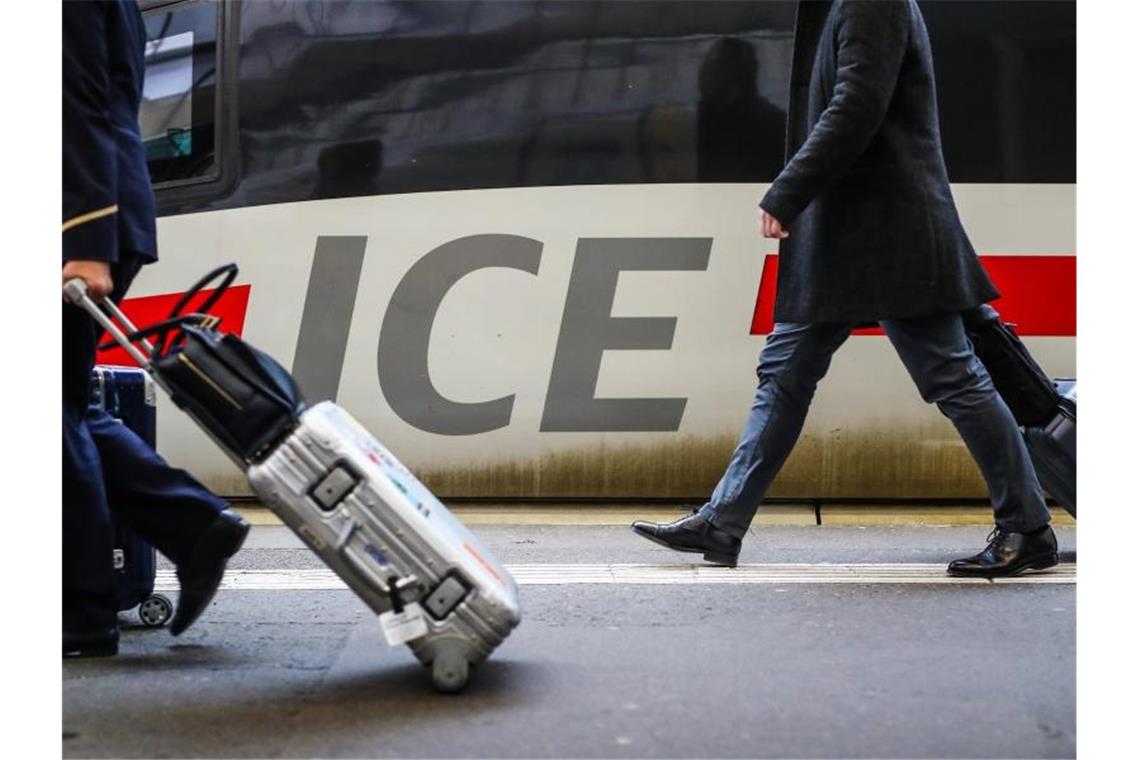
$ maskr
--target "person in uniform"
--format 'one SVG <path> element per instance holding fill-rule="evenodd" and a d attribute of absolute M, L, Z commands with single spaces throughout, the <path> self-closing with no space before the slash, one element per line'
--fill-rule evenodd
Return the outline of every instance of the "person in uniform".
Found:
<path fill-rule="evenodd" d="M 64 303 L 62 324 L 63 618 L 63 655 L 104 656 L 117 654 L 119 639 L 114 588 L 111 512 L 175 563 L 181 590 L 170 631 L 177 636 L 198 618 L 220 584 L 227 560 L 240 548 L 250 526 L 185 471 L 170 467 L 149 445 L 104 412 L 89 407 L 90 379 L 101 329 L 82 309 Z M 140 267 L 156 260 L 155 204 L 138 123 L 144 73 L 145 26 L 140 11 L 133 0 L 63 3 L 62 74 L 63 90 L 63 281 L 83 278 L 93 298 L 120 301 Z"/>
<path fill-rule="evenodd" d="M 1056 565 L 1057 545 L 1039 483 L 1017 425 L 966 336 L 962 315 L 999 296 L 980 264 L 958 218 L 942 153 L 930 41 L 915 0 L 828 0 L 798 3 L 788 115 L 786 164 L 759 204 L 760 233 L 780 240 L 775 325 L 759 357 L 758 388 L 737 448 L 709 500 L 692 514 L 669 524 L 634 522 L 634 532 L 674 550 L 702 553 L 711 562 L 735 566 L 743 538 L 767 490 L 797 440 L 816 388 L 836 351 L 856 326 L 877 322 L 882 326 L 925 401 L 936 404 L 956 427 L 981 470 L 990 493 L 996 525 L 983 552 L 950 563 L 950 574 L 995 577 Z"/>

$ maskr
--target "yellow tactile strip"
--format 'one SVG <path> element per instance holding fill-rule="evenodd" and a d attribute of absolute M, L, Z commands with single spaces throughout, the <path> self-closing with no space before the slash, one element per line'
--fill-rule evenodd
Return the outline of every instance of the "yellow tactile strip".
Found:
<path fill-rule="evenodd" d="M 652 505 L 613 505 L 609 506 L 577 505 L 540 506 L 530 505 L 456 505 L 451 507 L 454 514 L 465 523 L 475 525 L 626 525 L 637 519 L 659 522 L 669 521 L 686 514 L 686 510 L 674 506 Z M 857 506 L 836 504 L 822 506 L 821 523 L 826 526 L 926 525 L 931 526 L 993 525 L 992 511 L 983 507 L 949 507 Z M 816 526 L 815 509 L 811 506 L 772 505 L 762 509 L 754 523 L 760 525 Z M 235 507 L 237 511 L 253 525 L 282 525 L 281 521 L 267 509 L 251 504 Z M 1052 509 L 1053 525 L 1075 525 L 1076 521 L 1061 509 Z"/>
<path fill-rule="evenodd" d="M 1076 564 L 1061 564 L 1042 573 L 1028 573 L 1017 577 L 991 579 L 954 577 L 947 574 L 945 563 L 909 564 L 758 563 L 740 565 L 735 568 L 677 564 L 508 564 L 506 568 L 520 586 L 539 585 L 617 584 L 628 585 L 729 585 L 856 584 L 988 585 L 997 584 L 1075 584 L 1077 580 Z M 258 591 L 343 590 L 348 586 L 329 569 L 252 569 L 237 568 L 227 570 L 221 589 Z M 175 571 L 158 570 L 155 587 L 160 591 L 177 591 L 178 585 Z"/>
<path fill-rule="evenodd" d="M 824 505 L 821 510 L 821 521 L 823 525 L 858 526 L 869 526 L 903 524 L 934 525 L 993 525 L 993 513 L 988 507 L 954 507 L 932 506 L 921 507 Z M 1076 525 L 1076 520 L 1061 508 L 1051 509 L 1053 525 Z"/>

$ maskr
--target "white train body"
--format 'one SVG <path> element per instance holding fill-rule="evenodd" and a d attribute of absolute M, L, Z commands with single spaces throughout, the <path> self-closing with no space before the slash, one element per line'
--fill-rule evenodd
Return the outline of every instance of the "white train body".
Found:
<path fill-rule="evenodd" d="M 733 50 L 744 50 L 755 102 L 782 103 L 792 42 L 793 3 L 700 3 L 650 3 L 230 3 L 146 7 L 156 58 L 149 124 L 166 125 L 149 141 L 159 204 L 160 264 L 144 269 L 132 290 L 133 306 L 160 304 L 218 263 L 237 261 L 241 272 L 225 323 L 293 369 L 314 401 L 334 397 L 444 498 L 704 498 L 722 473 L 755 392 L 757 357 L 770 324 L 771 271 L 764 264 L 777 248 L 756 230 L 756 205 L 778 167 L 780 145 L 740 143 L 741 182 L 710 140 L 732 137 L 733 118 L 715 122 L 713 77 Z M 996 303 L 1049 374 L 1075 376 L 1075 148 L 1075 103 L 1074 14 L 1067 3 L 923 3 L 934 46 L 951 184 L 964 226 L 1006 296 Z M 857 334 L 840 349 L 817 394 L 802 437 L 769 496 L 832 499 L 972 499 L 986 496 L 975 466 L 948 421 L 920 399 L 885 336 Z M 167 403 L 159 411 L 159 450 L 224 495 L 248 495 L 244 479 L 186 417 Z"/>
<path fill-rule="evenodd" d="M 242 336 L 288 365 L 294 360 L 319 237 L 367 237 L 357 290 L 329 294 L 332 299 L 354 299 L 336 399 L 445 496 L 606 497 L 700 496 L 719 478 L 756 387 L 755 364 L 765 336 L 751 334 L 765 255 L 775 248 L 755 231 L 755 205 L 763 185 L 652 185 L 533 188 L 422 193 L 269 205 L 166 217 L 159 223 L 162 264 L 144 270 L 133 291 L 135 296 L 176 292 L 215 264 L 235 260 L 250 291 Z M 978 497 L 985 492 L 967 451 L 937 409 L 922 402 L 884 335 L 855 335 L 841 348 L 816 397 L 801 441 L 773 489 L 773 497 Z M 594 399 L 685 399 L 675 431 L 542 431 L 555 361 L 576 254 L 583 239 L 707 239 L 706 268 L 623 272 L 618 276 L 609 317 L 675 318 L 671 343 L 667 349 L 603 350 Z M 444 244 L 484 235 L 517 236 L 539 247 L 536 273 L 505 266 L 476 269 L 455 283 L 425 320 L 430 324 L 425 384 L 461 406 L 510 397 L 509 424 L 486 432 L 451 434 L 426 431 L 400 417 L 381 384 L 378 363 L 379 336 L 395 290 L 414 265 Z M 1075 185 L 957 185 L 953 188 L 966 229 L 982 254 L 1072 256 L 1075 249 Z M 161 409 L 160 449 L 171 461 L 187 467 L 224 494 L 243 493 L 243 478 L 176 409 Z M 1044 368 L 1055 377 L 1075 375 L 1074 336 L 1031 336 L 1024 339 Z"/>

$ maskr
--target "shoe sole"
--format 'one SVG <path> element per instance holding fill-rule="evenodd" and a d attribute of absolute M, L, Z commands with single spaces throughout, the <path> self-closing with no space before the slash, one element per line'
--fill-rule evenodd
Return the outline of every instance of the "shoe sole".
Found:
<path fill-rule="evenodd" d="M 976 571 L 947 570 L 948 574 L 957 577 L 974 577 L 989 578 L 1014 577 L 1029 571 L 1037 571 L 1050 569 L 1059 563 L 1058 555 L 1054 553 L 1050 555 L 1034 558 L 1014 566 L 1005 571 L 996 572 Z"/>
<path fill-rule="evenodd" d="M 737 556 L 716 552 L 707 551 L 697 548 L 687 548 L 677 547 L 655 536 L 632 529 L 635 534 L 671 550 L 684 553 L 693 553 L 702 554 L 704 559 L 712 564 L 731 567 L 736 567 L 738 562 Z"/>

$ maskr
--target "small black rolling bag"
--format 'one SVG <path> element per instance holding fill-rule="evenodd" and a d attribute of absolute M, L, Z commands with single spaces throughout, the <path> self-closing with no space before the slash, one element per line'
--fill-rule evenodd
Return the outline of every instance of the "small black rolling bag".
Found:
<path fill-rule="evenodd" d="M 137 608 L 139 618 L 144 625 L 155 627 L 163 626 L 172 615 L 173 605 L 167 597 L 154 593 L 156 570 L 156 551 L 131 529 L 112 515 L 113 537 L 113 564 L 115 571 L 118 610 L 125 611 Z M 155 385 L 149 375 L 142 368 L 99 365 L 93 369 L 91 381 L 91 406 L 101 408 L 153 447 L 156 439 Z"/>
<path fill-rule="evenodd" d="M 1025 428 L 1026 442 L 1040 482 L 1044 489 L 1075 518 L 1077 497 L 1076 488 L 1076 405 L 1077 385 L 1075 379 L 1061 379 L 1056 382 L 1060 400 L 1054 415 L 1045 423 Z"/>

